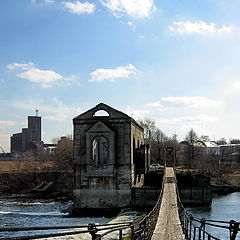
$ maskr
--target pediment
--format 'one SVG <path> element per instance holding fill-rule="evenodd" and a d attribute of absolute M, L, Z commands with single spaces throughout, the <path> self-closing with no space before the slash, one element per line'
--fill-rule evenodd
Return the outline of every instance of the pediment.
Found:
<path fill-rule="evenodd" d="M 115 133 L 101 121 L 98 121 L 98 122 L 93 125 L 93 126 L 88 129 L 87 133 Z"/>
<path fill-rule="evenodd" d="M 103 118 L 107 119 L 112 118 L 122 118 L 126 119 L 127 118 L 131 118 L 126 114 L 111 107 L 106 104 L 102 103 L 99 104 L 93 108 L 85 112 L 74 118 L 74 120 L 81 119 L 86 119 L 95 118 L 93 119 Z M 108 116 L 95 116 L 94 114 L 99 111 L 104 111 L 108 113 Z"/>

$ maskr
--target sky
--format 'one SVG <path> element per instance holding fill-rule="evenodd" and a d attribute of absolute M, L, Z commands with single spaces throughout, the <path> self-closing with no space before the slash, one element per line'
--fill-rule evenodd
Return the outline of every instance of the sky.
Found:
<path fill-rule="evenodd" d="M 10 148 L 10 136 L 27 126 L 27 116 L 35 114 L 35 109 L 39 109 L 39 114 L 42 118 L 42 140 L 49 144 L 52 139 L 60 136 L 72 134 L 72 118 L 102 102 L 128 114 L 136 120 L 145 118 L 154 120 L 157 126 L 168 136 L 177 135 L 179 140 L 183 140 L 192 127 L 199 136 L 208 135 L 212 140 L 240 138 L 239 128 L 240 118 L 240 19 L 239 15 L 240 1 L 223 0 L 89 0 L 0 0 L 0 146 L 7 152 Z"/>

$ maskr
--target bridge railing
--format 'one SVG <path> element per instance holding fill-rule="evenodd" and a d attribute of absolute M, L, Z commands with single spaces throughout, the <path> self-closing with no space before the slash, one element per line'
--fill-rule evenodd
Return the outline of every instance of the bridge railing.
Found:
<path fill-rule="evenodd" d="M 213 236 L 209 233 L 206 230 L 206 226 L 210 226 L 225 229 L 229 231 L 229 239 L 231 240 L 235 240 L 240 229 L 239 227 L 240 223 L 233 220 L 229 221 L 210 220 L 204 219 L 206 218 L 199 219 L 192 216 L 192 215 L 185 211 L 183 211 L 180 217 L 184 231 L 185 234 L 188 239 L 208 239 L 221 240 L 218 238 Z"/>
<path fill-rule="evenodd" d="M 222 240 L 212 235 L 212 234 L 206 231 L 206 226 L 210 226 L 219 228 L 226 229 L 229 231 L 229 240 L 235 240 L 237 235 L 240 230 L 240 222 L 237 222 L 233 220 L 229 221 L 209 220 L 208 220 L 204 218 L 200 219 L 194 217 L 185 210 L 180 199 L 179 191 L 178 190 L 177 185 L 176 183 L 176 188 L 178 203 L 178 207 L 179 215 L 183 231 L 186 237 L 186 239 L 191 240 Z"/>
<path fill-rule="evenodd" d="M 132 222 L 121 222 L 123 223 L 102 224 L 96 225 L 92 223 L 87 225 L 65 226 L 38 227 L 23 227 L 19 228 L 13 227 L 6 227 L 0 228 L 0 236 L 1 236 L 1 233 L 6 232 L 10 233 L 11 232 L 16 232 L 21 233 L 21 236 L 15 236 L 0 237 L 1 240 L 20 240 L 37 239 L 57 237 L 76 235 L 90 234 L 92 240 L 99 240 L 103 238 L 103 237 L 112 233 L 115 233 L 113 239 L 117 239 L 122 240 L 123 238 L 123 231 L 126 231 L 130 238 L 132 240 L 134 239 L 134 226 Z M 62 232 L 47 233 L 52 230 L 56 231 L 60 231 Z M 40 233 L 37 231 L 45 231 L 45 233 Z M 27 232 L 31 232 L 28 235 Z"/>
<path fill-rule="evenodd" d="M 155 206 L 154 207 L 140 222 L 138 225 L 138 226 L 134 232 L 134 240 L 149 240 L 151 239 L 156 226 L 162 201 L 163 194 L 164 188 L 164 181 L 163 181 L 160 194 Z"/>

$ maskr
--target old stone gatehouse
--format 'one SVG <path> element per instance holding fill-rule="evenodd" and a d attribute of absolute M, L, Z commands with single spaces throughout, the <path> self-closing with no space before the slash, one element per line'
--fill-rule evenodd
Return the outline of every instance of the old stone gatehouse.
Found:
<path fill-rule="evenodd" d="M 74 164 L 75 168 L 74 175 L 74 209 L 75 213 L 81 213 L 84 209 L 88 211 L 97 209 L 99 210 L 116 209 L 132 205 L 132 187 L 140 180 L 140 175 L 145 173 L 147 168 L 146 148 L 144 144 L 144 135 L 143 128 L 129 116 L 105 104 L 101 103 L 95 107 L 78 116 L 73 119 L 74 129 Z"/>

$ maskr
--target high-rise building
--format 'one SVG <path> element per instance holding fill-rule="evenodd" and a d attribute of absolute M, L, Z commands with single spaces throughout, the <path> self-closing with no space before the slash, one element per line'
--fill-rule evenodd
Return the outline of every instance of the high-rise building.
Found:
<path fill-rule="evenodd" d="M 25 152 L 29 150 L 32 150 L 34 145 L 39 145 L 41 141 L 41 117 L 37 116 L 38 112 L 38 110 L 36 110 L 36 116 L 28 116 L 28 128 L 23 128 L 21 133 L 13 134 L 13 136 L 11 136 L 11 152 L 14 153 L 18 153 Z"/>
<path fill-rule="evenodd" d="M 11 153 L 21 153 L 22 151 L 22 133 L 16 133 L 15 135 L 14 133 L 12 137 L 11 135 Z"/>
<path fill-rule="evenodd" d="M 28 126 L 29 140 L 30 142 L 41 141 L 41 117 L 37 116 L 28 116 Z"/>
<path fill-rule="evenodd" d="M 28 150 L 29 148 L 29 141 L 30 143 L 29 136 L 29 129 L 27 128 L 23 128 L 22 131 L 22 152 L 24 152 Z"/>

